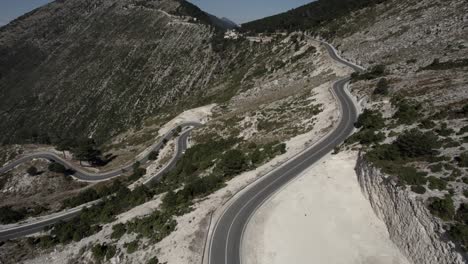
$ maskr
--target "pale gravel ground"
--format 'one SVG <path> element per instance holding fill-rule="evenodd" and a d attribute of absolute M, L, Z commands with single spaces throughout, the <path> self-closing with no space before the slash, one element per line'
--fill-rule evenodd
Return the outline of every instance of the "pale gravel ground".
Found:
<path fill-rule="evenodd" d="M 354 169 L 356 162 L 356 153 L 345 152 L 334 156 L 330 154 L 314 165 L 276 194 L 261 207 L 252 218 L 246 230 L 242 247 L 244 259 L 244 264 L 280 264 L 284 263 L 305 264 L 316 263 L 339 264 L 409 264 L 391 241 L 385 225 L 374 213 L 369 203 L 362 194 Z"/>

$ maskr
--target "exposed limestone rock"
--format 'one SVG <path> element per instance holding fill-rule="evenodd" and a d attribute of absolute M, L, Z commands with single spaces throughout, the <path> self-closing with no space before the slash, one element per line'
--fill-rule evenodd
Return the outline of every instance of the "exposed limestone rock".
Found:
<path fill-rule="evenodd" d="M 442 222 L 431 214 L 427 209 L 423 201 L 417 199 L 415 194 L 398 187 L 395 181 L 389 176 L 382 173 L 376 168 L 366 161 L 362 154 L 360 155 L 356 168 L 359 183 L 363 193 L 368 199 L 376 214 L 386 223 L 390 236 L 392 240 L 408 258 L 416 264 L 459 264 L 466 263 L 461 254 L 457 252 L 453 243 L 444 239 L 444 231 Z"/>

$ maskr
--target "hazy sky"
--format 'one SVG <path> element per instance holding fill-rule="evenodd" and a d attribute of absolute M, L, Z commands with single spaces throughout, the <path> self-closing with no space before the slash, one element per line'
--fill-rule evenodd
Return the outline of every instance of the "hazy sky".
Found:
<path fill-rule="evenodd" d="M 313 0 L 190 0 L 190 1 L 206 11 L 220 17 L 226 17 L 238 23 L 242 23 L 285 11 L 294 8 L 312 1 Z M 0 25 L 6 24 L 13 19 L 23 14 L 49 2 L 52 0 L 0 0 Z"/>

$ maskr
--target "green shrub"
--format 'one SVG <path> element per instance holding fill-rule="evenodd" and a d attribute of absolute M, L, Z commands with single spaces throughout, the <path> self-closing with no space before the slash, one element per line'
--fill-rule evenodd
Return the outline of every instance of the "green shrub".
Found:
<path fill-rule="evenodd" d="M 400 153 L 403 157 L 412 158 L 418 158 L 434 156 L 438 153 L 436 149 L 441 147 L 440 143 L 437 136 L 431 132 L 426 132 L 424 133 L 416 129 L 411 129 L 413 130 L 407 131 L 398 137 L 394 143 L 399 149 Z"/>
<path fill-rule="evenodd" d="M 398 177 L 398 178 L 404 182 L 405 184 L 412 185 L 424 185 L 427 181 L 427 177 L 426 179 L 427 173 L 425 172 L 421 172 L 416 169 L 417 168 L 411 167 L 402 167 L 396 172 Z"/>
<path fill-rule="evenodd" d="M 468 117 L 468 104 L 465 104 L 462 108 L 460 112 L 464 117 Z"/>
<path fill-rule="evenodd" d="M 432 197 L 430 200 L 430 205 L 429 203 L 428 207 L 431 213 L 440 218 L 447 221 L 453 219 L 455 214 L 455 210 L 452 198 L 447 195 L 443 198 Z"/>
<path fill-rule="evenodd" d="M 455 219 L 460 222 L 463 223 L 468 224 L 468 203 L 461 203 L 456 213 L 456 215 Z"/>
<path fill-rule="evenodd" d="M 31 166 L 27 169 L 27 173 L 32 176 L 34 176 L 38 174 L 38 170 L 35 166 Z"/>
<path fill-rule="evenodd" d="M 150 152 L 150 153 L 148 157 L 148 160 L 157 160 L 159 156 L 159 152 L 157 151 L 154 151 Z"/>
<path fill-rule="evenodd" d="M 463 153 L 457 158 L 458 164 L 460 167 L 468 167 L 468 152 L 465 152 Z"/>
<path fill-rule="evenodd" d="M 163 212 L 156 210 L 150 215 L 142 218 L 138 218 L 133 220 L 127 224 L 127 231 L 130 233 L 135 233 L 147 238 L 151 239 L 155 243 L 160 241 L 172 232 L 175 228 L 177 224 L 172 215 L 169 211 Z"/>
<path fill-rule="evenodd" d="M 454 168 L 450 176 L 456 178 L 460 177 L 462 174 L 461 170 L 460 170 L 456 168 Z"/>
<path fill-rule="evenodd" d="M 394 116 L 394 118 L 398 119 L 399 123 L 402 124 L 412 124 L 416 122 L 419 118 L 420 115 L 419 112 L 421 109 L 421 105 L 418 103 L 411 101 L 406 100 L 402 100 L 398 101 L 397 99 L 396 103 L 395 103 L 398 109 Z"/>
<path fill-rule="evenodd" d="M 116 247 L 113 245 L 108 245 L 104 243 L 105 244 L 97 244 L 93 246 L 92 251 L 93 256 L 96 261 L 99 262 L 104 261 L 105 259 L 109 260 L 110 259 L 115 255 L 116 251 Z"/>
<path fill-rule="evenodd" d="M 49 171 L 57 173 L 64 173 L 62 174 L 66 173 L 67 170 L 66 169 L 63 165 L 55 162 L 51 162 L 53 163 L 49 164 L 48 169 Z"/>
<path fill-rule="evenodd" d="M 388 82 L 386 78 L 381 78 L 377 84 L 377 86 L 373 93 L 375 94 L 373 95 L 388 95 L 389 91 L 389 87 Z"/>
<path fill-rule="evenodd" d="M 425 187 L 420 185 L 415 185 L 417 186 L 411 186 L 411 190 L 414 192 L 418 194 L 422 194 L 426 193 L 426 189 Z"/>
<path fill-rule="evenodd" d="M 465 224 L 454 224 L 456 225 L 451 225 L 449 230 L 448 233 L 450 238 L 454 241 L 460 244 L 465 251 L 467 251 L 468 249 L 468 226 Z"/>
<path fill-rule="evenodd" d="M 419 126 L 420 128 L 425 129 L 431 129 L 435 127 L 436 125 L 436 123 L 429 119 L 426 119 L 422 120 Z"/>
<path fill-rule="evenodd" d="M 126 229 L 125 224 L 120 223 L 118 224 L 117 224 L 112 227 L 113 231 L 111 235 L 111 238 L 114 239 L 119 239 L 126 233 Z"/>
<path fill-rule="evenodd" d="M 110 195 L 116 192 L 121 188 L 125 188 L 123 184 L 119 180 L 115 180 L 110 187 L 108 185 L 100 186 L 96 188 L 90 188 L 80 192 L 77 196 L 68 198 L 62 202 L 62 208 L 72 208 L 89 202 L 94 201 L 99 199 Z"/>
<path fill-rule="evenodd" d="M 446 123 L 442 123 L 440 128 L 435 130 L 440 136 L 447 137 L 455 133 L 456 132 L 452 129 L 448 128 Z"/>
<path fill-rule="evenodd" d="M 457 134 L 460 135 L 464 135 L 462 134 L 468 133 L 468 126 L 465 126 L 461 128 Z"/>
<path fill-rule="evenodd" d="M 433 176 L 431 176 L 427 178 L 429 182 L 429 186 L 428 187 L 432 190 L 436 190 L 434 189 L 441 190 L 446 190 L 447 186 L 447 182 L 443 180 Z"/>
<path fill-rule="evenodd" d="M 429 166 L 430 171 L 434 173 L 439 172 L 441 172 L 443 167 L 442 163 L 436 163 L 438 164 L 433 164 Z"/>
<path fill-rule="evenodd" d="M 26 210 L 23 208 L 20 210 L 15 210 L 10 206 L 3 206 L 1 207 L 0 208 L 0 223 L 4 224 L 8 224 L 17 222 L 25 218 L 27 214 Z"/>
<path fill-rule="evenodd" d="M 374 162 L 379 161 L 397 161 L 401 159 L 401 155 L 399 149 L 396 145 L 392 144 L 385 144 L 381 145 L 377 145 L 371 150 L 367 153 L 367 157 L 372 161 Z"/>
<path fill-rule="evenodd" d="M 463 191 L 463 195 L 467 198 L 468 198 L 468 189 L 464 189 Z"/>
<path fill-rule="evenodd" d="M 131 254 L 135 252 L 139 249 L 139 241 L 137 240 L 135 240 L 129 243 L 125 243 L 124 246 L 127 250 L 127 254 Z"/>
<path fill-rule="evenodd" d="M 134 182 L 136 181 L 146 174 L 146 169 L 142 168 L 137 168 L 136 170 L 135 168 L 132 174 L 128 179 L 130 182 Z"/>
<path fill-rule="evenodd" d="M 384 127 L 385 125 L 385 121 L 381 113 L 380 112 L 367 109 L 365 109 L 363 113 L 359 116 L 357 122 L 355 123 L 355 127 L 357 128 L 370 129 L 380 129 Z"/>
<path fill-rule="evenodd" d="M 237 174 L 245 170 L 247 166 L 246 159 L 243 152 L 239 150 L 235 149 L 234 150 L 230 150 L 228 151 L 223 155 L 219 164 L 219 168 L 222 170 L 224 176 L 232 176 Z"/>
<path fill-rule="evenodd" d="M 147 263 L 148 264 L 159 264 L 160 263 L 157 257 L 154 257 L 150 259 Z"/>
<path fill-rule="evenodd" d="M 369 80 L 377 78 L 383 76 L 385 73 L 385 66 L 383 65 L 378 65 L 374 66 L 365 72 L 363 73 L 358 73 L 356 72 L 351 75 L 352 80 L 354 81 L 365 80 Z"/>
<path fill-rule="evenodd" d="M 100 159 L 101 152 L 98 148 L 95 140 L 91 138 L 86 138 L 79 140 L 76 147 L 72 149 L 71 150 L 73 154 L 78 160 L 82 161 L 95 162 Z"/>
<path fill-rule="evenodd" d="M 363 145 L 369 145 L 375 143 L 381 142 L 381 141 L 385 140 L 386 137 L 384 133 L 369 129 L 370 130 L 363 130 L 358 132 L 354 134 L 346 140 L 347 145 L 348 144 L 352 144 L 358 142 Z"/>
<path fill-rule="evenodd" d="M 65 208 L 72 208 L 89 202 L 94 201 L 100 198 L 100 196 L 96 190 L 92 188 L 90 188 L 80 192 L 76 197 L 68 198 L 62 202 L 62 207 Z"/>
<path fill-rule="evenodd" d="M 449 137 L 447 137 L 442 141 L 443 145 L 443 148 L 447 149 L 448 148 L 453 148 L 460 147 L 461 145 L 461 143 Z"/>

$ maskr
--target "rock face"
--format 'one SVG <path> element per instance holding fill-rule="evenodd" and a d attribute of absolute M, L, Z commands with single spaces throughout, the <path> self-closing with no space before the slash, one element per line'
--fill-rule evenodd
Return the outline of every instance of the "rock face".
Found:
<path fill-rule="evenodd" d="M 185 106 L 197 104 L 196 100 L 201 100 L 212 82 L 225 73 L 225 66 L 230 63 L 229 56 L 222 56 L 212 48 L 212 39 L 217 25 L 211 24 L 208 15 L 186 1 L 178 0 L 98 0 L 62 1 L 53 2 L 21 17 L 0 29 L 0 141 L 25 143 L 24 139 L 29 139 L 55 133 L 59 136 L 89 136 L 105 139 L 130 126 L 140 125 L 145 117 L 161 113 L 185 100 Z M 247 57 L 248 51 L 241 50 Z"/>
<path fill-rule="evenodd" d="M 415 197 L 414 193 L 401 189 L 391 177 L 382 173 L 376 168 L 366 161 L 362 154 L 360 155 L 356 168 L 359 183 L 363 193 L 368 199 L 376 214 L 380 218 L 386 223 L 391 239 L 410 260 L 415 264 L 457 264 L 466 263 L 461 254 L 455 250 L 455 245 L 451 242 L 447 242 L 443 234 L 444 231 L 442 223 L 429 212 L 423 202 Z"/>

